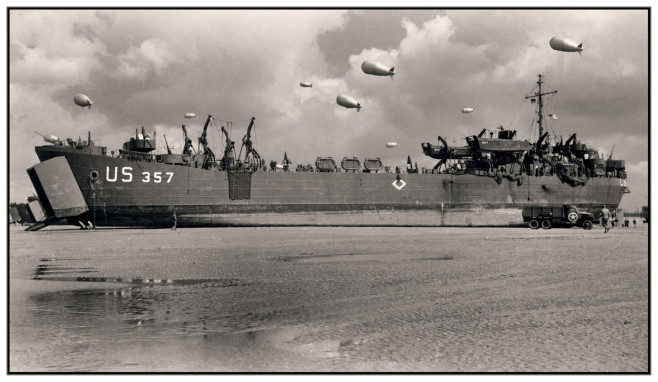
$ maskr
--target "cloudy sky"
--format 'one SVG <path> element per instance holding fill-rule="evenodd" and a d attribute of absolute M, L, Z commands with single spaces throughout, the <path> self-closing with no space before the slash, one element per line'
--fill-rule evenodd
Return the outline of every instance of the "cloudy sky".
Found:
<path fill-rule="evenodd" d="M 464 137 L 501 126 L 517 130 L 521 139 L 536 139 L 535 108 L 523 97 L 534 93 L 538 74 L 545 75 L 544 90 L 559 90 L 547 103 L 546 112 L 559 115 L 557 120 L 549 120 L 548 132 L 566 137 L 575 132 L 582 142 L 605 153 L 626 161 L 632 193 L 625 196 L 621 207 L 631 211 L 648 204 L 649 23 L 647 10 L 163 10 L 11 10 L 9 18 L 9 200 L 23 202 L 33 189 L 25 170 L 38 162 L 33 147 L 44 143 L 35 131 L 64 138 L 86 137 L 88 132 L 110 149 L 119 147 L 138 127 L 157 132 L 159 152 L 165 152 L 163 134 L 176 150 L 182 149 L 182 124 L 186 124 L 194 140 L 200 133 L 208 113 L 217 121 L 208 138 L 215 153 L 224 150 L 218 126 L 227 126 L 238 146 L 252 116 L 256 118 L 254 142 L 257 150 L 266 161 L 281 161 L 285 151 L 294 164 L 314 163 L 317 156 L 381 157 L 387 165 L 404 164 L 408 154 L 421 167 L 432 167 L 436 161 L 421 154 L 421 142 L 436 143 L 438 134 L 461 146 Z M 396 68 L 395 79 L 365 75 L 360 67 L 363 60 L 374 60 Z M 554 35 L 585 43 L 582 55 L 551 50 L 549 41 Z M 338 94 L 349 94 L 362 104 L 361 112 L 336 105 Z M 76 107 L 72 96 L 84 92 L 95 102 L 91 109 Z M 300 80 L 313 83 L 312 89 L 299 87 Z M 398 148 L 386 149 L 388 141 L 400 142 Z M 471 115 L 460 112 L 464 106 L 476 109 Z M 197 119 L 183 119 L 189 111 L 198 114 Z"/>

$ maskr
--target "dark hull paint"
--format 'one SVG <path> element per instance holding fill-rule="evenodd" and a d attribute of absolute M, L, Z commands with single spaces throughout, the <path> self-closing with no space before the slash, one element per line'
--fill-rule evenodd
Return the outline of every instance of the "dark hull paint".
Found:
<path fill-rule="evenodd" d="M 84 154 L 77 150 L 55 146 L 41 146 L 36 149 L 41 162 L 56 156 L 66 157 L 90 210 L 87 217 L 98 226 L 172 226 L 173 212 L 177 214 L 178 226 L 290 226 L 307 225 L 334 226 L 507 226 L 524 224 L 521 211 L 524 206 L 574 204 L 583 210 L 596 212 L 605 204 L 610 209 L 617 208 L 626 189 L 620 178 L 592 178 L 583 186 L 572 186 L 555 176 L 523 176 L 521 181 L 504 179 L 499 183 L 491 176 L 438 174 L 398 174 L 403 184 L 397 182 L 397 173 L 256 172 L 252 175 L 250 199 L 230 200 L 227 173 L 151 162 L 139 162 L 99 155 Z"/>

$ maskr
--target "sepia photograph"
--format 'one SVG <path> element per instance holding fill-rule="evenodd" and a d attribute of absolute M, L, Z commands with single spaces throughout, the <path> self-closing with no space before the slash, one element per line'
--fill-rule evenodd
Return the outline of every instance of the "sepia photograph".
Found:
<path fill-rule="evenodd" d="M 6 265 L 6 374 L 419 374 L 650 374 L 650 8 L 291 8 L 63 8 L 7 7 Z"/>

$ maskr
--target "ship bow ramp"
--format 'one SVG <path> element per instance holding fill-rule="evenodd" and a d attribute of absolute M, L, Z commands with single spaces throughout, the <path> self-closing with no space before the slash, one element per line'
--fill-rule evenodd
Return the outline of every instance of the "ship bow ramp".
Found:
<path fill-rule="evenodd" d="M 43 207 L 44 216 L 42 220 L 28 229 L 33 230 L 39 229 L 56 222 L 64 218 L 75 218 L 87 213 L 89 209 L 67 159 L 63 156 L 50 159 L 40 163 L 28 169 L 27 171 Z"/>

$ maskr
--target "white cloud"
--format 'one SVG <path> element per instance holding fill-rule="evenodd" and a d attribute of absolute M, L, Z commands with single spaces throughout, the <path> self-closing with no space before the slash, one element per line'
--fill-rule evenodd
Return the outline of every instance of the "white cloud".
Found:
<path fill-rule="evenodd" d="M 501 65 L 497 65 L 493 71 L 492 78 L 494 82 L 499 83 L 526 81 L 537 73 L 541 73 L 545 71 L 547 66 L 547 62 L 538 61 L 536 58 L 538 54 L 538 49 L 534 47 L 530 46 L 521 51 L 515 58 Z"/>
<path fill-rule="evenodd" d="M 88 82 L 90 70 L 98 66 L 98 62 L 92 58 L 88 57 L 80 57 L 71 59 L 67 59 L 62 57 L 50 56 L 40 48 L 33 49 L 24 49 L 22 59 L 13 63 L 11 70 L 14 75 L 13 78 L 27 82 L 44 84 L 52 84 L 82 80 Z"/>
<path fill-rule="evenodd" d="M 139 47 L 131 47 L 126 53 L 120 54 L 118 58 L 119 62 L 118 74 L 127 76 L 127 77 L 143 79 L 151 70 L 156 75 L 161 74 L 169 65 L 181 62 L 182 59 L 172 47 L 161 39 L 149 39 L 142 42 Z"/>
<path fill-rule="evenodd" d="M 25 10 L 12 10 L 10 20 L 10 48 L 12 52 L 10 56 L 10 63 L 11 81 L 16 82 L 28 82 L 37 83 L 45 86 L 76 81 L 81 82 L 89 81 L 91 72 L 100 66 L 98 56 L 105 53 L 105 45 L 101 42 L 76 34 L 75 29 L 85 27 L 92 28 L 95 23 L 95 18 L 88 19 L 90 23 L 85 23 L 84 18 L 78 19 L 68 12 Z M 78 16 L 90 16 L 91 12 L 82 12 Z"/>
<path fill-rule="evenodd" d="M 420 29 L 414 24 L 408 20 L 404 19 L 402 23 L 407 33 L 406 37 L 400 44 L 400 52 L 408 59 L 431 57 L 433 51 L 442 50 L 448 46 L 450 37 L 454 32 L 451 20 L 448 17 L 438 16 L 434 19 L 424 23 Z"/>
<path fill-rule="evenodd" d="M 640 176 L 648 178 L 649 174 L 649 162 L 647 161 L 640 161 L 640 162 L 627 165 L 627 172 Z"/>

